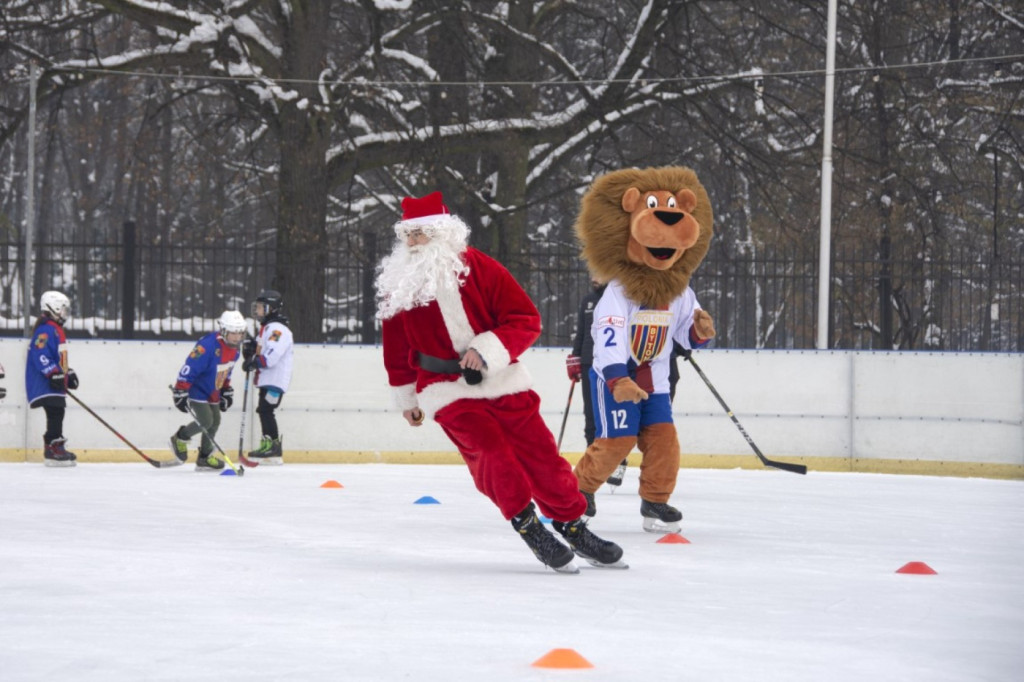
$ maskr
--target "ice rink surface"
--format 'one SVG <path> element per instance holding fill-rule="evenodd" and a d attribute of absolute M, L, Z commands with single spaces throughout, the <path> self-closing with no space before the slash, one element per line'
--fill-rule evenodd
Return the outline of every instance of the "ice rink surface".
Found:
<path fill-rule="evenodd" d="M 690 543 L 665 543 L 641 529 L 635 467 L 617 492 L 598 491 L 594 532 L 623 545 L 630 570 L 595 569 L 578 559 L 580 575 L 560 575 L 542 567 L 488 500 L 476 491 L 465 467 L 437 465 L 289 465 L 251 469 L 243 478 L 195 473 L 191 464 L 163 471 L 140 464 L 83 464 L 71 469 L 0 463 L 0 680 L 7 682 L 202 680 L 633 681 L 720 680 L 911 681 L 1021 680 L 1024 663 L 1024 481 L 812 472 L 805 477 L 777 471 L 681 470 L 673 501 L 685 514 L 681 536 Z M 553 649 L 570 649 L 594 666 L 586 669 L 544 669 L 531 665 Z M 907 562 L 925 562 L 936 575 L 897 573 Z M 416 503 L 427 495 L 439 504 Z"/>

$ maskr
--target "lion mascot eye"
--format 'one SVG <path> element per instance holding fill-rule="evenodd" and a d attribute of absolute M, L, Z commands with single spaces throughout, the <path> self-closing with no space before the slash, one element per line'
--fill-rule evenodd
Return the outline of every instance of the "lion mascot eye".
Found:
<path fill-rule="evenodd" d="M 674 197 L 669 197 L 666 204 L 668 208 L 676 208 L 677 204 L 676 198 L 673 196 Z"/>
<path fill-rule="evenodd" d="M 646 200 L 647 208 L 653 209 L 658 206 L 658 202 L 657 198 L 653 195 L 649 195 Z"/>

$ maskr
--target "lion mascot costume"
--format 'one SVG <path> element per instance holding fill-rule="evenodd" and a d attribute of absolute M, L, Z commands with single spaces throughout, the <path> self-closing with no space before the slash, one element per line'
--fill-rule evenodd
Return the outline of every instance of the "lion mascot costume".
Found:
<path fill-rule="evenodd" d="M 583 247 L 582 254 L 595 280 L 609 283 L 593 312 L 594 361 L 590 371 L 596 436 L 574 470 L 589 504 L 588 515 L 596 514 L 594 493 L 636 445 L 642 454 L 639 490 L 644 529 L 653 532 L 678 532 L 682 513 L 667 503 L 674 490 L 680 465 L 680 450 L 669 397 L 669 362 L 674 342 L 688 350 L 704 346 L 716 335 L 712 319 L 700 306 L 688 282 L 707 253 L 712 235 L 712 211 L 708 195 L 693 170 L 680 167 L 617 170 L 597 178 L 583 197 L 575 231 Z"/>

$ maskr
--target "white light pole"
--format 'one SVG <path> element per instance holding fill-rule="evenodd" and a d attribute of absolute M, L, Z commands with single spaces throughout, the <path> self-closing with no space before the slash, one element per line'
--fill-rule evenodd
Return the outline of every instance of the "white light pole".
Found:
<path fill-rule="evenodd" d="M 30 85 L 27 153 L 27 174 L 26 178 L 27 186 L 25 216 L 25 261 L 23 266 L 24 282 L 23 293 L 24 319 L 24 336 L 28 339 L 31 335 L 31 314 L 33 306 L 32 294 L 33 266 L 34 260 L 32 251 L 35 222 L 34 193 L 35 169 L 35 130 L 38 65 L 33 61 L 30 66 Z"/>
<path fill-rule="evenodd" d="M 829 0 L 828 4 L 824 126 L 823 133 L 823 150 L 821 176 L 820 243 L 819 258 L 819 282 L 816 349 L 825 349 L 829 347 L 830 271 L 831 233 L 832 142 L 835 66 L 835 57 L 837 0 Z"/>

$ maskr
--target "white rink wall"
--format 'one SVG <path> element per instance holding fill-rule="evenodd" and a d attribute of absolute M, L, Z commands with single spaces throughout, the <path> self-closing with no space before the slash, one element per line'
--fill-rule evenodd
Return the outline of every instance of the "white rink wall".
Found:
<path fill-rule="evenodd" d="M 827 351 L 702 350 L 693 356 L 765 456 L 803 461 L 815 470 L 899 470 L 924 473 L 966 473 L 1018 477 L 1024 475 L 1024 354 Z M 455 462 L 454 450 L 436 423 L 411 429 L 392 408 L 379 346 L 298 345 L 292 386 L 277 413 L 288 461 L 388 461 L 401 454 L 417 462 L 416 453 L 451 453 Z M 187 417 L 173 408 L 168 387 L 193 344 L 189 342 L 71 340 L 68 360 L 83 382 L 76 395 L 134 444 L 146 452 L 166 451 L 168 437 Z M 685 466 L 758 466 L 750 447 L 695 371 L 680 359 L 681 377 L 674 406 Z M 0 340 L 0 362 L 6 370 L 7 398 L 0 402 L 0 461 L 39 460 L 45 421 L 43 411 L 26 409 L 23 376 L 27 345 L 26 339 L 4 338 Z M 565 348 L 534 348 L 523 357 L 542 399 L 543 415 L 557 438 L 571 387 L 564 371 Z M 70 399 L 64 429 L 70 448 L 89 459 L 139 459 L 114 435 Z M 238 447 L 244 375 L 237 366 L 232 379 L 236 389 L 236 405 L 225 414 L 217 440 L 231 455 Z M 571 458 L 585 449 L 581 397 L 576 388 L 561 450 Z M 250 446 L 259 418 L 250 413 L 245 444 Z"/>

